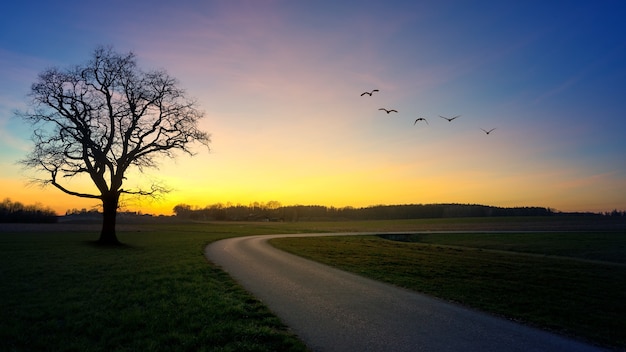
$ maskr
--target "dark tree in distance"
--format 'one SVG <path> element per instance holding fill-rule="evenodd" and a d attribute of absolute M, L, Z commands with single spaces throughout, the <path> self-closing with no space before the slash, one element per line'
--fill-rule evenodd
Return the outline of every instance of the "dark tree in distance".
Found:
<path fill-rule="evenodd" d="M 110 47 L 97 47 L 88 63 L 63 70 L 53 68 L 43 71 L 31 88 L 31 110 L 17 114 L 34 125 L 34 150 L 21 162 L 25 167 L 44 172 L 45 177 L 34 180 L 44 185 L 51 185 L 70 195 L 100 200 L 103 208 L 103 224 L 98 242 L 102 244 L 119 244 L 116 233 L 116 218 L 121 195 L 156 196 L 168 190 L 154 183 L 147 189 L 139 188 L 126 189 L 122 188 L 127 171 L 134 168 L 143 173 L 147 169 L 157 169 L 157 158 L 175 158 L 177 150 L 194 155 L 190 148 L 194 141 L 208 147 L 210 135 L 198 129 L 198 121 L 205 116 L 197 107 L 197 103 L 189 99 L 173 77 L 161 70 L 143 71 L 139 68 L 134 53 L 123 54 L 116 52 Z M 95 186 L 94 191 L 89 193 L 70 188 L 68 180 L 81 175 L 88 176 Z"/>

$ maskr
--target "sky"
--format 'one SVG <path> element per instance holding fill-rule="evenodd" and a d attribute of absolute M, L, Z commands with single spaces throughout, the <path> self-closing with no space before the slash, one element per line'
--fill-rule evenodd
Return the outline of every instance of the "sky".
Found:
<path fill-rule="evenodd" d="M 166 69 L 206 113 L 199 126 L 211 135 L 210 150 L 197 146 L 193 157 L 182 154 L 174 159 L 161 159 L 158 169 L 129 173 L 128 182 L 164 184 L 173 190 L 160 199 L 125 199 L 123 210 L 169 215 L 177 203 L 200 207 L 218 203 L 246 204 L 278 201 L 283 205 L 366 206 L 388 204 L 464 203 L 505 207 L 540 206 L 562 211 L 626 211 L 626 26 L 623 21 L 626 5 L 623 1 L 329 1 L 237 1 L 188 0 L 36 1 L 7 2 L 0 13 L 0 198 L 49 207 L 62 215 L 69 209 L 94 208 L 99 202 L 70 196 L 52 187 L 42 188 L 28 182 L 37 174 L 17 164 L 31 149 L 32 128 L 14 114 L 28 109 L 28 94 L 39 73 L 51 67 L 67 68 L 86 62 L 97 46 L 110 45 L 120 53 L 134 52 L 142 69 Z M 395 109 L 399 112 L 387 114 L 379 108 Z M 462 116 L 450 122 L 440 117 Z M 378 89 L 371 97 L 360 93 Z M 90 187 L 76 179 L 76 187 Z"/>

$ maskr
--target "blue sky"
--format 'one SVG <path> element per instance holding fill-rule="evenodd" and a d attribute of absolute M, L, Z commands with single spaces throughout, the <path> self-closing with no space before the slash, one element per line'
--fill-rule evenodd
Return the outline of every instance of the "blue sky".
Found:
<path fill-rule="evenodd" d="M 169 214 L 176 203 L 203 206 L 220 202 L 246 203 L 275 200 L 285 204 L 316 204 L 338 206 L 417 203 L 476 203 L 503 206 L 544 206 L 566 211 L 607 211 L 626 208 L 626 27 L 623 22 L 626 5 L 620 1 L 540 1 L 518 2 L 486 1 L 344 1 L 112 1 L 105 4 L 96 1 L 30 2 L 4 4 L 0 25 L 0 189 L 6 197 L 28 203 L 39 202 L 59 210 L 93 206 L 93 202 L 25 185 L 31 174 L 14 163 L 28 153 L 30 129 L 13 116 L 14 110 L 27 108 L 27 94 L 38 73 L 52 66 L 65 67 L 85 62 L 97 45 L 112 45 L 120 52 L 134 51 L 142 67 L 167 69 L 207 113 L 201 126 L 212 135 L 211 151 L 198 150 L 198 156 L 164 160 L 159 169 L 133 178 L 131 182 L 163 181 L 175 190 L 159 202 L 128 201 L 127 209 Z M 361 92 L 379 88 L 372 97 L 360 97 Z M 385 115 L 381 107 L 398 109 L 398 114 Z M 438 115 L 461 117 L 449 123 Z M 429 123 L 413 123 L 417 117 L 425 117 Z M 497 128 L 487 136 L 481 129 Z M 75 187 L 90 187 L 77 181 Z"/>

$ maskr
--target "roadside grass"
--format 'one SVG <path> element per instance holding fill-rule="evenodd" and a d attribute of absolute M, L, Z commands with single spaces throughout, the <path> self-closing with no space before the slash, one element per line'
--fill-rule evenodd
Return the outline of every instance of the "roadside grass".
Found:
<path fill-rule="evenodd" d="M 278 231 L 272 227 L 204 224 L 166 226 L 145 229 L 139 232 L 121 232 L 118 237 L 127 245 L 122 248 L 101 248 L 89 243 L 96 237 L 95 233 L 0 233 L 0 350 L 9 351 L 306 351 L 304 344 L 295 336 L 260 302 L 246 292 L 225 273 L 204 258 L 203 251 L 206 244 L 221 238 Z"/>
<path fill-rule="evenodd" d="M 497 233 L 457 234 L 447 234 L 443 235 L 433 234 L 416 234 L 407 236 L 406 240 L 412 242 L 468 247 L 495 250 L 536 254 L 550 256 L 559 256 L 596 261 L 602 261 L 626 264 L 626 232 L 604 232 L 541 232 L 509 233 L 505 235 Z"/>
<path fill-rule="evenodd" d="M 349 271 L 533 325 L 621 350 L 626 350 L 626 306 L 624 302 L 626 289 L 626 232 L 606 233 L 537 233 L 497 234 L 493 233 L 459 234 L 424 234 L 409 236 L 413 242 L 403 242 L 387 240 L 378 236 L 288 238 L 270 240 L 273 245 L 283 250 Z"/>

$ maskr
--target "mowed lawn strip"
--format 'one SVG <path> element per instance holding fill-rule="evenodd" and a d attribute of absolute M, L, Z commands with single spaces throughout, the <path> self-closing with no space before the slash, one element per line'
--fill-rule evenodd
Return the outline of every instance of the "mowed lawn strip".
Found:
<path fill-rule="evenodd" d="M 595 260 L 610 261 L 620 256 L 616 248 L 621 248 L 621 257 L 625 254 L 626 237 L 623 232 L 603 235 L 604 240 L 598 240 L 595 234 L 571 234 L 585 245 L 572 245 L 562 233 L 543 233 L 543 244 L 529 250 L 537 234 L 532 234 L 526 239 L 517 236 L 513 242 L 520 246 L 525 242 L 527 252 L 537 254 L 544 245 L 552 242 L 552 249 L 546 249 L 550 255 L 581 254 L 582 261 L 565 258 L 545 257 L 505 251 L 511 244 L 507 239 L 510 234 L 450 234 L 418 235 L 417 240 L 424 240 L 430 243 L 392 241 L 376 236 L 291 238 L 271 239 L 272 244 L 286 251 L 352 272 L 528 323 L 533 325 L 617 348 L 626 348 L 626 305 L 624 301 L 626 289 L 626 267 L 621 263 L 598 264 L 587 261 L 590 257 L 581 253 L 592 253 Z M 481 247 L 497 249 L 498 252 L 480 250 Z M 607 256 L 602 255 L 602 248 L 607 251 Z"/>
<path fill-rule="evenodd" d="M 306 347 L 260 302 L 246 292 L 221 270 L 207 261 L 203 255 L 204 246 L 217 239 L 245 234 L 275 232 L 272 228 L 208 225 L 179 225 L 147 231 L 119 233 L 119 238 L 129 246 L 122 248 L 100 248 L 87 243 L 97 237 L 97 233 L 0 233 L 0 351 L 306 351 Z"/>

